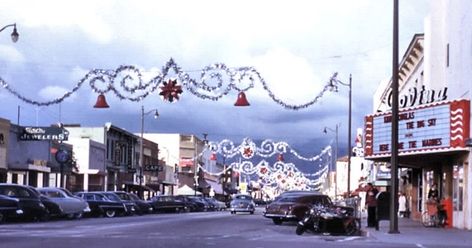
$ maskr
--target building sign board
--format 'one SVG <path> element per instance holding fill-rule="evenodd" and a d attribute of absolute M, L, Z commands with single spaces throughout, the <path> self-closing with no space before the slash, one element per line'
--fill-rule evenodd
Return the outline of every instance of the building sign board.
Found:
<path fill-rule="evenodd" d="M 401 109 L 399 112 L 398 127 L 398 149 L 399 155 L 434 152 L 440 150 L 450 150 L 460 148 L 464 148 L 466 141 L 469 137 L 470 121 L 470 101 L 466 100 L 457 100 L 424 105 L 414 108 Z M 381 157 L 390 156 L 391 152 L 391 133 L 392 115 L 390 112 L 366 116 L 365 121 L 365 157 Z"/>
<path fill-rule="evenodd" d="M 50 140 L 63 141 L 68 140 L 68 138 L 69 132 L 65 129 L 58 127 L 23 127 L 20 134 L 19 133 L 19 138 L 20 140 L 29 141 L 41 141 Z"/>

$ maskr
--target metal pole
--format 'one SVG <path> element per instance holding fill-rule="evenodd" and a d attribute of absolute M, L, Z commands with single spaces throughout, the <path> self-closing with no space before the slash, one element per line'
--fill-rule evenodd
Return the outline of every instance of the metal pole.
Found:
<path fill-rule="evenodd" d="M 350 74 L 349 81 L 349 111 L 348 130 L 348 165 L 347 172 L 348 176 L 347 181 L 347 189 L 348 197 L 350 197 L 350 191 L 351 163 L 351 155 L 352 151 L 351 146 L 351 131 L 352 111 L 352 74 Z"/>
<path fill-rule="evenodd" d="M 143 142 L 144 124 L 144 107 L 142 104 L 141 113 L 141 124 L 140 143 L 140 148 L 139 167 L 139 187 L 140 185 L 139 191 L 140 197 L 143 198 L 143 193 L 144 193 L 142 189 L 143 182 Z"/>
<path fill-rule="evenodd" d="M 196 139 L 194 139 L 194 155 L 193 153 L 194 160 L 193 158 L 194 166 L 194 196 L 197 196 L 198 180 L 197 168 L 198 162 L 196 160 L 196 151 L 197 147 L 196 143 Z"/>
<path fill-rule="evenodd" d="M 393 44 L 392 67 L 392 82 L 391 86 L 392 94 L 392 122 L 391 145 L 391 171 L 390 210 L 390 228 L 389 233 L 396 234 L 394 233 L 399 233 L 398 226 L 397 206 L 398 200 L 398 174 L 398 111 L 398 86 L 399 82 L 398 77 L 398 33 L 399 29 L 398 24 L 398 0 L 394 0 L 393 13 Z"/>
<path fill-rule="evenodd" d="M 335 135 L 335 153 L 334 168 L 333 168 L 335 172 L 335 179 L 334 177 L 335 183 L 335 199 L 337 196 L 337 170 L 336 166 L 337 167 L 338 149 L 338 124 L 336 124 Z"/>

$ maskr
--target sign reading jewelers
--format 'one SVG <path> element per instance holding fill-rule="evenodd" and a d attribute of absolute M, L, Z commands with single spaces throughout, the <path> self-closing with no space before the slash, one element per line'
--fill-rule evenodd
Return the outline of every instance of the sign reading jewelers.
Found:
<path fill-rule="evenodd" d="M 398 132 L 398 149 L 399 155 L 422 153 L 429 153 L 441 151 L 447 151 L 460 149 L 465 147 L 465 141 L 469 138 L 470 126 L 470 101 L 465 99 L 451 101 L 434 103 L 413 108 L 402 109 L 399 111 Z M 367 158 L 372 157 L 388 157 L 391 153 L 391 134 L 392 112 L 378 114 L 365 116 L 365 155 Z"/>
<path fill-rule="evenodd" d="M 69 132 L 65 129 L 58 127 L 24 127 L 19 135 L 19 140 L 35 141 L 54 140 L 59 141 L 63 141 L 68 139 Z"/>

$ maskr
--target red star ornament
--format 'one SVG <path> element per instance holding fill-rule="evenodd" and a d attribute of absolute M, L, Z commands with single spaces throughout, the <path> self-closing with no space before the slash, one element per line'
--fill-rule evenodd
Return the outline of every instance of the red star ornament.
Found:
<path fill-rule="evenodd" d="M 179 95 L 183 92 L 182 89 L 181 85 L 177 85 L 177 80 L 173 79 L 169 79 L 168 82 L 164 82 L 163 84 L 164 85 L 160 87 L 161 91 L 159 94 L 159 95 L 163 96 L 164 100 L 167 101 L 172 102 L 175 100 L 173 99 L 179 100 Z"/>

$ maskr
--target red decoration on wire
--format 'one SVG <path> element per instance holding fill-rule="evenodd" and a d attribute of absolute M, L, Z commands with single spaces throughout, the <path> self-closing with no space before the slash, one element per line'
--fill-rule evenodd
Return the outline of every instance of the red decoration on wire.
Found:
<path fill-rule="evenodd" d="M 160 87 L 161 91 L 159 94 L 159 95 L 163 96 L 164 100 L 171 102 L 173 102 L 175 97 L 176 100 L 179 100 L 179 94 L 183 93 L 181 85 L 177 85 L 177 80 L 169 79 L 168 82 L 164 82 L 163 84 L 164 85 Z"/>

